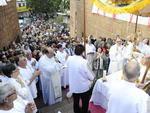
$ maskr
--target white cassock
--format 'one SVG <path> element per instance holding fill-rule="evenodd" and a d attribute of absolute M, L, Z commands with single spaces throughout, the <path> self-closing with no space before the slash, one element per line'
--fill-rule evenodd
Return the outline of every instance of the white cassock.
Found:
<path fill-rule="evenodd" d="M 142 90 L 136 87 L 137 86 L 133 83 L 131 83 L 123 80 L 119 82 L 118 81 L 118 86 L 116 86 L 112 89 L 110 90 L 112 90 L 109 98 L 108 104 L 108 108 L 106 113 L 148 113 L 148 105 L 147 105 L 149 100 L 149 96 Z"/>
<path fill-rule="evenodd" d="M 116 44 L 114 45 L 110 48 L 109 54 L 110 60 L 110 61 L 108 73 L 110 74 L 118 71 L 122 69 L 124 56 L 122 55 L 126 53 L 123 53 L 123 49 L 124 49 L 122 45 L 121 46 L 117 46 L 117 44 Z"/>
<path fill-rule="evenodd" d="M 10 80 L 9 80 L 11 84 L 15 87 L 17 94 L 18 95 L 25 100 L 26 100 L 30 102 L 34 102 L 32 95 L 29 88 L 23 79 L 19 74 L 17 78 L 10 78 Z"/>
<path fill-rule="evenodd" d="M 141 52 L 142 54 L 146 55 L 150 55 L 150 47 L 147 45 L 141 42 L 140 42 L 138 46 L 138 48 Z"/>
<path fill-rule="evenodd" d="M 67 53 L 64 51 L 62 52 L 58 51 L 57 50 L 56 57 L 59 61 L 64 67 L 65 68 L 61 69 L 61 85 L 65 88 L 69 83 L 69 77 L 68 79 L 67 69 L 65 65 L 67 64 L 65 64 L 66 62 Z"/>
<path fill-rule="evenodd" d="M 93 61 L 95 56 L 96 50 L 95 46 L 92 44 L 86 44 L 86 57 L 89 65 L 92 70 L 93 65 Z"/>
<path fill-rule="evenodd" d="M 38 70 L 38 63 L 35 58 L 31 58 L 31 60 L 28 60 L 27 58 L 27 64 L 30 64 L 34 70 L 34 72 L 37 68 Z"/>
<path fill-rule="evenodd" d="M 127 59 L 129 59 L 133 58 L 137 59 L 138 62 L 140 62 L 141 58 L 145 55 L 141 52 L 142 53 L 134 51 L 133 52 L 133 47 L 134 47 L 133 43 L 129 42 L 128 43 L 128 44 L 125 48 L 124 46 L 123 53 L 123 57 Z M 140 50 L 141 51 L 137 45 L 136 48 Z"/>
<path fill-rule="evenodd" d="M 38 63 L 35 58 L 31 58 L 31 60 L 28 60 L 27 58 L 27 65 L 30 69 L 32 72 L 33 74 L 37 69 L 38 71 Z M 37 84 L 38 81 L 38 77 L 37 76 L 35 80 Z"/>
<path fill-rule="evenodd" d="M 5 83 L 8 83 L 6 82 L 10 79 L 8 77 L 4 75 L 0 75 L 0 80 Z"/>
<path fill-rule="evenodd" d="M 126 53 L 122 55 L 124 55 L 124 58 L 131 59 L 132 57 L 133 45 L 134 44 L 130 42 L 129 41 L 127 46 L 123 48 L 123 53 Z"/>
<path fill-rule="evenodd" d="M 17 99 L 12 103 L 14 103 L 14 107 L 11 109 L 6 111 L 4 110 L 0 110 L 0 113 L 25 113 L 25 108 L 28 103 L 28 101 L 23 100 L 21 97 L 17 96 Z"/>
<path fill-rule="evenodd" d="M 30 83 L 30 79 L 31 79 L 33 75 L 33 71 L 30 67 L 26 66 L 26 68 L 23 68 L 19 67 L 19 71 L 22 78 L 23 78 L 27 85 Z M 34 79 L 31 84 L 30 86 L 29 84 L 29 88 L 33 98 L 37 98 L 37 93 L 36 82 Z"/>
<path fill-rule="evenodd" d="M 39 61 L 39 68 L 41 72 L 40 78 L 42 87 L 42 90 L 44 102 L 46 104 L 50 104 L 48 105 L 54 104 L 61 101 L 62 99 L 61 84 L 61 78 L 59 70 L 60 70 L 59 64 L 55 61 L 54 56 L 53 58 L 49 58 L 45 55 L 41 56 L 41 57 Z"/>

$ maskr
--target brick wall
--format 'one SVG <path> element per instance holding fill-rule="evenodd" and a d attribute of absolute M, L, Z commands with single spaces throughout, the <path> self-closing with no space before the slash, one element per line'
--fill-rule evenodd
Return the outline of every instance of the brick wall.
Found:
<path fill-rule="evenodd" d="M 10 3 L 9 1 L 7 6 L 0 7 L 0 48 L 7 46 L 14 40 L 16 39 L 20 32 L 19 27 L 18 18 L 16 6 L 16 0 L 11 0 Z"/>
<path fill-rule="evenodd" d="M 85 0 L 86 2 L 86 32 L 87 36 L 91 34 L 93 34 L 96 38 L 100 36 L 107 37 L 111 37 L 111 38 L 115 37 L 116 34 L 118 34 L 122 36 L 122 38 L 124 38 L 129 34 L 134 33 L 135 29 L 135 24 L 130 24 L 124 21 L 115 20 L 110 18 L 94 14 L 90 13 L 92 12 L 92 0 Z M 81 33 L 82 35 L 84 25 L 83 20 L 83 0 L 71 0 L 71 8 L 70 6 L 71 12 L 71 21 L 76 21 L 76 24 L 75 22 L 71 23 L 70 30 L 71 28 L 71 36 L 73 37 L 77 35 L 81 36 Z M 150 27 L 142 25 L 138 25 L 138 30 L 140 30 L 144 38 L 145 37 L 150 37 Z M 75 17 L 75 11 L 77 12 L 78 16 Z M 77 29 L 78 27 L 78 30 L 74 30 Z M 73 7 L 76 6 L 78 7 Z"/>

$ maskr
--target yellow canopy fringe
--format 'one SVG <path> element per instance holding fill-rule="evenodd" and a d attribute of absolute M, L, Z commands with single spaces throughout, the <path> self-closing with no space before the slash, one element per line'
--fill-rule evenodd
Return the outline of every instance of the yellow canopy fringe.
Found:
<path fill-rule="evenodd" d="M 93 4 L 97 6 L 99 8 L 108 13 L 116 14 L 125 13 L 135 13 L 142 9 L 148 5 L 150 4 L 150 0 L 140 0 L 134 1 L 128 5 L 126 6 L 124 6 L 120 7 L 115 5 L 117 4 L 113 4 L 111 5 L 108 3 L 103 2 L 103 0 L 93 0 Z"/>

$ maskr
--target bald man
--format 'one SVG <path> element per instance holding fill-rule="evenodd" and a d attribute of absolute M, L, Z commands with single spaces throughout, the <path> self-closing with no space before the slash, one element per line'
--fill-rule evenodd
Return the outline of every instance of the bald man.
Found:
<path fill-rule="evenodd" d="M 42 56 L 41 57 L 39 61 L 39 68 L 41 72 L 40 81 L 41 79 L 42 90 L 44 102 L 46 104 L 51 105 L 61 101 L 62 99 L 61 84 L 60 67 L 60 66 L 56 61 L 54 57 L 54 52 L 52 48 L 48 48 L 45 50 L 45 54 Z"/>
<path fill-rule="evenodd" d="M 125 80 L 120 81 L 117 86 L 116 84 L 115 87 L 112 87 L 112 91 L 113 91 L 110 95 L 108 103 L 108 108 L 106 113 L 149 113 L 148 108 L 149 105 L 148 104 L 150 98 L 148 94 L 147 94 L 142 90 L 136 87 L 135 81 L 137 80 L 140 75 L 140 66 L 138 62 L 134 60 L 130 61 L 127 61 L 123 66 L 123 72 Z"/>

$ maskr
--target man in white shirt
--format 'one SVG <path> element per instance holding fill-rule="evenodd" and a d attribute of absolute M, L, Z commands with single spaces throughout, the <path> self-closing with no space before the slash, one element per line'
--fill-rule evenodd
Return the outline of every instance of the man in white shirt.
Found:
<path fill-rule="evenodd" d="M 66 63 L 67 65 L 69 77 L 69 84 L 70 92 L 74 93 L 73 94 L 73 98 L 74 104 L 73 102 L 74 113 L 88 113 L 88 107 L 90 96 L 90 89 L 92 81 L 94 78 L 93 73 L 89 70 L 87 60 L 85 60 L 82 56 L 82 55 L 85 50 L 84 46 L 82 45 L 77 45 L 75 48 L 75 55 L 73 56 L 69 56 Z M 79 102 L 81 98 L 82 103 L 82 107 L 80 107 Z"/>
<path fill-rule="evenodd" d="M 118 71 L 122 69 L 123 61 L 124 58 L 123 55 L 124 54 L 126 53 L 123 53 L 123 49 L 124 49 L 122 45 L 122 41 L 119 36 L 118 36 L 116 40 L 116 44 L 111 47 L 109 52 L 110 62 L 108 73 L 110 74 Z"/>
<path fill-rule="evenodd" d="M 135 82 L 138 78 L 140 75 L 140 67 L 139 63 L 135 60 L 131 60 L 126 62 L 123 67 L 123 72 L 125 80 L 119 81 L 117 86 L 116 84 L 115 87 L 112 87 L 111 92 L 108 103 L 108 108 L 106 113 L 149 113 L 148 110 L 148 103 L 150 98 L 148 94 L 147 94 L 142 90 L 138 88 L 137 87 L 135 83 Z"/>

